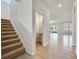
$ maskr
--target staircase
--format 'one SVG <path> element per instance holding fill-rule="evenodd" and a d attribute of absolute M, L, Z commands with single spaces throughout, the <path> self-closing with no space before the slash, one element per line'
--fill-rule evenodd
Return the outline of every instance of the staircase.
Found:
<path fill-rule="evenodd" d="M 1 58 L 4 59 L 13 59 L 18 56 L 25 52 L 24 48 L 22 44 L 22 43 L 18 37 L 17 32 L 16 34 L 15 30 L 12 25 L 10 21 L 10 20 L 1 19 L 1 56 L 2 54 Z"/>

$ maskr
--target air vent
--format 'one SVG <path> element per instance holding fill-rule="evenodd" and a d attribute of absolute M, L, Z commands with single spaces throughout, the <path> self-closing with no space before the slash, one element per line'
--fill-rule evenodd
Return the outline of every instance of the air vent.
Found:
<path fill-rule="evenodd" d="M 16 2 L 20 2 L 22 0 L 15 0 Z"/>

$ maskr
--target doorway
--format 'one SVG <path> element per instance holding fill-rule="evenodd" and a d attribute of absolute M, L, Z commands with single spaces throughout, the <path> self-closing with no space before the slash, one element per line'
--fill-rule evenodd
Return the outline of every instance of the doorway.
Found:
<path fill-rule="evenodd" d="M 35 30 L 36 36 L 36 47 L 38 45 L 42 45 L 42 41 L 43 33 L 43 15 L 40 13 L 39 12 L 35 12 L 35 28 L 36 32 Z"/>
<path fill-rule="evenodd" d="M 51 45 L 57 45 L 59 43 L 65 46 L 70 47 L 71 49 L 73 41 L 72 40 L 72 21 L 49 21 L 49 29 L 50 37 L 50 41 Z M 60 43 L 60 42 L 61 42 L 62 43 Z"/>
<path fill-rule="evenodd" d="M 58 34 L 58 26 L 56 21 L 49 21 L 49 27 L 50 39 L 50 43 L 57 44 Z"/>

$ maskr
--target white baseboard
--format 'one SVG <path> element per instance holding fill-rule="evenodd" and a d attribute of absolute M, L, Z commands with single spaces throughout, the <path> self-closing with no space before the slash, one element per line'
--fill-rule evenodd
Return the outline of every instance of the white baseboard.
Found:
<path fill-rule="evenodd" d="M 32 56 L 36 55 L 35 54 L 35 52 L 30 52 L 26 50 L 25 51 L 25 52 Z"/>
<path fill-rule="evenodd" d="M 43 47 L 46 47 L 48 45 L 48 41 L 47 43 L 45 43 L 44 42 Z"/>

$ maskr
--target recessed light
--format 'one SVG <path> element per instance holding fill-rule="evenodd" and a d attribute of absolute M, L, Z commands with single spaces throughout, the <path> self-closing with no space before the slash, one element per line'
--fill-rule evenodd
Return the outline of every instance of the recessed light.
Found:
<path fill-rule="evenodd" d="M 62 7 L 62 4 L 58 4 L 58 7 Z"/>

